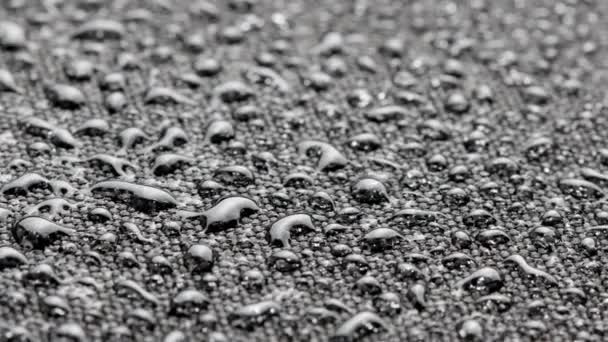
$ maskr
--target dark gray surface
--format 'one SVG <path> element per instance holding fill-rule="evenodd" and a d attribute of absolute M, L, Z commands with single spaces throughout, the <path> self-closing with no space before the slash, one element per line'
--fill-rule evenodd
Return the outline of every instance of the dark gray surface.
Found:
<path fill-rule="evenodd" d="M 599 1 L 202 1 L 34 1 L 6 0 L 0 10 L 0 192 L 0 341 L 276 341 L 384 341 L 425 340 L 536 341 L 604 340 L 606 296 L 605 268 L 608 210 L 604 195 L 608 172 L 605 48 L 606 32 L 605 2 Z"/>

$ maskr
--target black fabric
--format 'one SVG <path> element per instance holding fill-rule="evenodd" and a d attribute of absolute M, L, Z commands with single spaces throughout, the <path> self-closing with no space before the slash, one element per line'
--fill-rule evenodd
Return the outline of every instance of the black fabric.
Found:
<path fill-rule="evenodd" d="M 557 341 L 602 341 L 605 333 L 607 204 L 604 199 L 608 173 L 605 53 L 606 1 L 390 1 L 287 1 L 245 0 L 211 1 L 41 1 L 3 0 L 0 19 L 0 329 L 0 341 Z"/>

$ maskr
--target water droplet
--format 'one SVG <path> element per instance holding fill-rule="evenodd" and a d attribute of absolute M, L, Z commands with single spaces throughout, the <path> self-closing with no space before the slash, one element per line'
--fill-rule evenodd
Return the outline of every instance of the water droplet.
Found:
<path fill-rule="evenodd" d="M 160 304 L 160 301 L 150 292 L 134 281 L 130 280 L 121 280 L 116 282 L 114 286 L 116 293 L 120 296 L 124 296 L 128 298 L 134 298 L 138 300 L 142 300 L 150 303 L 154 305 Z"/>
<path fill-rule="evenodd" d="M 603 191 L 595 184 L 585 180 L 579 179 L 563 179 L 559 181 L 558 186 L 563 193 L 570 195 L 578 199 L 591 198 L 600 198 L 604 196 Z"/>
<path fill-rule="evenodd" d="M 302 233 L 306 231 L 316 231 L 310 216 L 306 214 L 296 214 L 294 215 L 287 216 L 275 222 L 271 227 L 269 231 L 269 239 L 271 244 L 277 244 L 281 247 L 290 247 L 289 241 L 290 241 L 292 231 L 298 233 Z"/>
<path fill-rule="evenodd" d="M 246 305 L 231 313 L 228 318 L 233 326 L 243 329 L 251 330 L 258 326 L 260 326 L 267 320 L 274 316 L 276 316 L 281 312 L 281 307 L 279 303 L 272 301 L 264 301 L 262 302 Z"/>
<path fill-rule="evenodd" d="M 343 155 L 343 154 L 330 144 L 318 141 L 309 140 L 301 142 L 298 146 L 298 150 L 302 153 L 306 155 L 314 151 L 320 154 L 320 157 L 317 166 L 320 170 L 326 171 L 333 170 L 345 167 L 348 161 Z"/>
<path fill-rule="evenodd" d="M 252 88 L 243 83 L 239 81 L 229 81 L 214 88 L 213 93 L 223 101 L 227 103 L 238 102 L 247 100 L 255 96 L 255 94 Z"/>
<path fill-rule="evenodd" d="M 395 121 L 404 119 L 410 115 L 409 111 L 404 107 L 393 105 L 385 106 L 374 108 L 365 112 L 364 117 L 370 121 L 378 123 L 382 123 L 390 121 Z"/>
<path fill-rule="evenodd" d="M 232 197 L 228 197 L 220 200 L 211 208 L 200 213 L 196 213 L 188 216 L 190 218 L 197 218 L 203 221 L 206 229 L 213 232 L 235 227 L 243 217 L 246 217 L 260 210 L 257 204 L 252 200 L 248 198 L 237 196 Z"/>
<path fill-rule="evenodd" d="M 157 104 L 161 105 L 168 104 L 176 104 L 195 105 L 196 103 L 195 101 L 171 88 L 163 87 L 151 87 L 146 93 L 144 99 L 144 104 Z"/>
<path fill-rule="evenodd" d="M 375 204 L 389 200 L 388 195 L 386 188 L 383 183 L 375 179 L 371 178 L 365 178 L 360 180 L 354 185 L 352 189 L 353 197 L 358 201 L 362 203 L 366 203 Z"/>
<path fill-rule="evenodd" d="M 250 170 L 243 166 L 237 165 L 233 165 L 220 168 L 214 172 L 214 177 L 222 183 L 238 187 L 245 187 L 251 184 L 253 184 L 254 180 L 253 174 Z"/>
<path fill-rule="evenodd" d="M 533 282 L 541 281 L 548 285 L 557 285 L 557 279 L 548 273 L 539 269 L 533 267 L 528 264 L 522 256 L 515 254 L 505 259 L 505 262 L 515 263 L 519 268 L 526 276 L 529 279 Z"/>
<path fill-rule="evenodd" d="M 351 341 L 354 340 L 359 339 L 364 336 L 380 331 L 380 329 L 391 332 L 392 328 L 381 318 L 376 314 L 372 312 L 364 311 L 353 316 L 339 327 L 330 339 L 333 342 Z"/>
<path fill-rule="evenodd" d="M 91 165 L 98 165 L 102 167 L 109 167 L 112 172 L 113 176 L 120 176 L 125 177 L 130 175 L 134 171 L 138 170 L 137 166 L 125 159 L 104 154 L 99 154 L 89 157 L 86 161 Z"/>
<path fill-rule="evenodd" d="M 53 198 L 41 202 L 36 205 L 26 209 L 27 215 L 42 215 L 48 218 L 52 218 L 57 215 L 63 215 L 67 213 L 72 209 L 76 209 L 76 205 L 73 204 L 62 198 Z"/>
<path fill-rule="evenodd" d="M 400 233 L 390 228 L 376 228 L 365 234 L 363 239 L 373 252 L 383 251 L 392 248 L 399 240 L 405 238 Z"/>
<path fill-rule="evenodd" d="M 47 83 L 44 88 L 45 94 L 49 102 L 54 106 L 64 109 L 78 109 L 86 103 L 86 99 L 84 94 L 77 88 L 67 84 L 53 83 Z"/>
<path fill-rule="evenodd" d="M 268 260 L 269 266 L 281 272 L 288 272 L 300 268 L 301 264 L 301 260 L 296 254 L 291 251 L 287 250 L 278 250 L 273 253 L 269 256 Z"/>
<path fill-rule="evenodd" d="M 110 129 L 110 125 L 106 120 L 102 119 L 90 119 L 84 123 L 74 131 L 75 135 L 101 136 L 109 133 Z"/>
<path fill-rule="evenodd" d="M 3 270 L 7 268 L 11 268 L 16 267 L 23 264 L 27 264 L 28 260 L 25 255 L 13 248 L 8 246 L 2 246 L 0 249 L 0 269 Z"/>
<path fill-rule="evenodd" d="M 42 249 L 65 236 L 74 235 L 76 231 L 70 228 L 64 227 L 40 217 L 30 216 L 32 217 L 26 217 L 18 221 L 12 228 L 12 235 L 19 244 L 25 247 L 31 248 Z"/>
<path fill-rule="evenodd" d="M 206 135 L 206 139 L 212 143 L 217 144 L 234 139 L 235 133 L 233 126 L 229 121 L 223 120 L 218 120 L 211 123 L 207 129 Z"/>
<path fill-rule="evenodd" d="M 18 87 L 16 82 L 12 74 L 8 70 L 4 69 L 0 69 L 0 91 L 12 92 L 17 93 L 21 93 L 22 89 Z"/>
<path fill-rule="evenodd" d="M 170 309 L 171 314 L 181 316 L 192 316 L 197 314 L 201 311 L 205 309 L 209 304 L 209 299 L 201 292 L 197 290 L 192 289 L 188 289 L 180 292 L 171 300 Z"/>
<path fill-rule="evenodd" d="M 177 200 L 169 193 L 161 189 L 155 187 L 118 180 L 108 180 L 97 183 L 90 188 L 91 192 L 98 192 L 128 201 L 130 205 L 138 210 L 148 212 L 152 212 L 157 210 L 161 210 L 177 206 Z"/>
<path fill-rule="evenodd" d="M 38 189 L 48 189 L 51 185 L 48 179 L 36 173 L 26 173 L 10 182 L 5 184 L 0 190 L 3 194 L 8 195 L 24 195 L 31 191 L 34 191 Z"/>
<path fill-rule="evenodd" d="M 170 332 L 163 338 L 163 342 L 188 342 L 189 340 L 186 334 L 181 331 L 177 330 L 174 330 Z"/>
<path fill-rule="evenodd" d="M 210 271 L 214 264 L 216 257 L 211 248 L 206 245 L 198 244 L 190 247 L 187 251 L 184 256 L 185 260 L 184 262 L 192 273 L 204 273 Z"/>
<path fill-rule="evenodd" d="M 458 332 L 459 337 L 463 340 L 468 341 L 483 341 L 483 334 L 484 330 L 480 323 L 477 320 L 469 319 L 464 321 L 459 325 Z"/>
<path fill-rule="evenodd" d="M 494 292 L 500 289 L 504 284 L 504 282 L 498 271 L 496 269 L 489 267 L 484 267 L 474 272 L 456 283 L 457 289 L 462 289 L 470 291 L 473 290 L 484 294 Z"/>
<path fill-rule="evenodd" d="M 0 24 L 0 45 L 2 48 L 11 50 L 23 48 L 25 47 L 27 42 L 26 33 L 24 29 L 18 24 L 14 22 L 10 21 L 3 20 Z"/>
<path fill-rule="evenodd" d="M 68 322 L 60 325 L 54 329 L 51 334 L 51 340 L 63 340 L 78 342 L 86 342 L 88 339 L 86 334 L 83 328 L 79 324 L 72 322 Z"/>
<path fill-rule="evenodd" d="M 72 33 L 71 37 L 75 39 L 105 40 L 112 39 L 121 39 L 125 33 L 125 28 L 120 22 L 109 19 L 95 19 L 87 22 L 78 28 Z"/>

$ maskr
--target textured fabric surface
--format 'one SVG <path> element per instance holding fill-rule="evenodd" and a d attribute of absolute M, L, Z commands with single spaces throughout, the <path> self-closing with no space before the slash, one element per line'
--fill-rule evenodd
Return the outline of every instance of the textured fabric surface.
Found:
<path fill-rule="evenodd" d="M 264 0 L 190 1 L 81 0 L 4 0 L 0 8 L 0 341 L 604 341 L 608 294 L 605 269 L 608 228 L 608 205 L 604 199 L 608 176 L 608 115 L 606 99 L 606 1 L 498 1 L 356 0 L 352 1 Z"/>

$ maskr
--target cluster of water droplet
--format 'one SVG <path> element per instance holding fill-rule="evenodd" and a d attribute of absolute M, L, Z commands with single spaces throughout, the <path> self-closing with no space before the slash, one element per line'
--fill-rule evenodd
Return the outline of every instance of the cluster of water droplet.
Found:
<path fill-rule="evenodd" d="M 607 111 L 602 86 L 607 84 L 596 52 L 604 27 L 594 1 L 403 1 L 204 1 L 42 1 L 8 0 L 0 4 L 0 185 L 0 341 L 19 341 L 312 341 L 549 340 L 600 340 L 606 332 L 604 309 L 608 303 L 602 259 L 608 233 L 608 205 L 603 198 L 608 184 Z"/>

